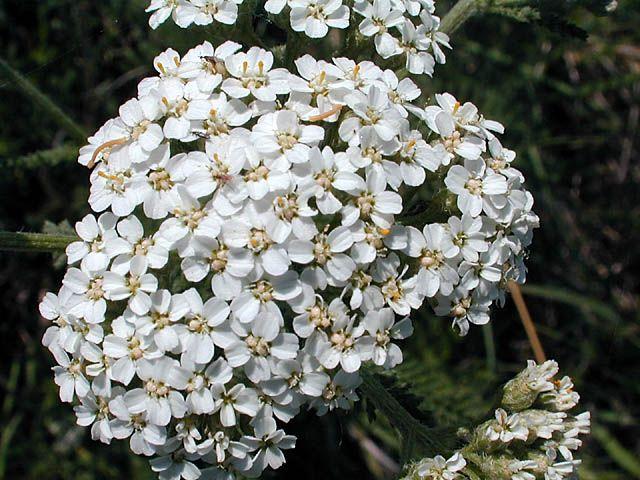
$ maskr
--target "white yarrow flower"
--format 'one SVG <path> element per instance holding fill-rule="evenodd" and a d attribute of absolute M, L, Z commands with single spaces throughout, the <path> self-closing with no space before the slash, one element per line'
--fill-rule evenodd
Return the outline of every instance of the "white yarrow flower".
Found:
<path fill-rule="evenodd" d="M 491 304 L 504 302 L 506 281 L 525 281 L 525 256 L 538 220 L 522 174 L 512 166 L 516 156 L 497 140 L 504 127 L 448 94 L 435 95 L 436 105 L 421 105 L 417 75 L 431 75 L 448 45 L 430 0 L 360 0 L 354 4 L 338 0 L 268 0 L 264 10 L 311 38 L 329 37 L 331 28 L 345 29 L 353 19 L 356 36 L 348 35 L 349 43 L 369 42 L 383 59 L 402 54 L 408 74 L 403 78 L 369 60 L 355 62 L 337 49 L 332 61 L 316 59 L 300 50 L 293 72 L 281 67 L 283 57 L 256 46 L 245 50 L 234 41 L 199 44 L 182 56 L 170 47 L 153 59 L 154 75 L 140 81 L 136 94 L 90 138 L 79 154 L 79 163 L 91 168 L 89 206 L 94 211 L 76 224 L 78 239 L 67 247 L 68 265 L 59 294 L 46 293 L 39 310 L 50 323 L 42 340 L 55 358 L 54 376 L 62 401 L 73 403 L 79 425 L 91 427 L 92 437 L 103 442 L 126 438 L 133 453 L 152 457 L 152 468 L 162 480 L 253 478 L 284 463 L 284 451 L 293 447 L 296 440 L 278 427 L 309 407 L 321 414 L 354 406 L 363 364 L 392 369 L 403 360 L 400 341 L 412 334 L 411 315 L 427 301 L 437 315 L 449 317 L 461 332 L 488 322 Z M 544 441 L 549 475 L 564 475 L 590 419 L 585 416 L 569 418 L 567 412 L 577 401 L 570 379 L 552 383 L 553 364 L 529 368 L 522 382 L 550 411 L 498 416 L 488 431 L 493 443 L 521 441 L 525 434 Z M 233 25 L 229 30 L 251 28 L 251 11 L 239 0 L 151 0 L 148 8 L 153 28 L 170 18 L 181 27 L 218 23 Z M 455 455 L 448 460 L 438 456 L 423 464 L 424 478 L 453 479 L 463 470 L 465 460 Z M 532 472 L 529 464 L 514 465 L 514 476 Z"/>

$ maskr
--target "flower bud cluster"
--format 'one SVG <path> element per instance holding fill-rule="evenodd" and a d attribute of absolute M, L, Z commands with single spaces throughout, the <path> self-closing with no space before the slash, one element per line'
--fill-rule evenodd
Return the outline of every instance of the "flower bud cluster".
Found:
<path fill-rule="evenodd" d="M 358 40 L 363 41 L 372 37 L 377 53 L 384 59 L 399 56 L 404 57 L 407 70 L 413 74 L 433 74 L 435 63 L 445 63 L 445 55 L 441 47 L 450 48 L 448 36 L 439 30 L 440 19 L 434 15 L 435 7 L 434 0 L 357 0 L 352 7 L 344 4 L 342 0 L 267 0 L 263 7 L 269 15 L 287 17 L 282 20 L 288 23 L 293 31 L 302 33 L 311 38 L 324 38 L 328 33 L 330 28 L 347 29 L 354 20 L 357 24 Z M 151 15 L 149 22 L 154 29 L 171 17 L 178 26 L 186 28 L 192 25 L 208 25 L 215 22 L 233 26 L 239 18 L 239 7 L 245 0 L 151 0 L 147 10 Z"/>
<path fill-rule="evenodd" d="M 580 461 L 574 457 L 574 452 L 583 444 L 578 436 L 590 433 L 590 412 L 573 415 L 569 413 L 579 403 L 579 394 L 573 390 L 573 383 L 569 377 L 554 379 L 559 369 L 555 361 L 548 361 L 541 365 L 530 361 L 527 368 L 505 386 L 502 406 L 495 411 L 495 418 L 490 420 L 463 434 L 467 444 L 447 460 L 441 456 L 424 459 L 412 466 L 405 478 L 409 480 L 444 480 L 484 478 L 494 480 L 557 480 L 572 478 Z"/>

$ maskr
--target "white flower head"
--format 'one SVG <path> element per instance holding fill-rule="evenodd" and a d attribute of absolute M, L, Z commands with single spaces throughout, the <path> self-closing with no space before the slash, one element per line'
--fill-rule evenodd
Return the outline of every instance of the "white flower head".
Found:
<path fill-rule="evenodd" d="M 522 174 L 513 167 L 515 155 L 498 141 L 503 126 L 482 116 L 471 103 L 461 104 L 450 94 L 435 95 L 436 106 L 420 103 L 422 82 L 414 75 L 431 75 L 448 44 L 430 0 L 268 0 L 263 7 L 278 23 L 327 45 L 336 41 L 330 30 L 353 26 L 346 36 L 349 43 L 371 42 L 378 56 L 406 63 L 404 75 L 376 66 L 377 59 L 356 62 L 343 56 L 321 60 L 301 51 L 297 58 L 231 41 L 216 45 L 205 41 L 182 56 L 170 47 L 153 59 L 155 74 L 139 82 L 137 92 L 81 148 L 78 162 L 91 168 L 89 206 L 94 211 L 75 224 L 79 239 L 67 247 L 69 265 L 58 294 L 46 293 L 39 309 L 49 324 L 42 342 L 55 357 L 54 376 L 62 401 L 74 404 L 79 424 L 91 427 L 92 437 L 106 443 L 126 438 L 133 453 L 152 457 L 152 468 L 162 480 L 255 478 L 268 468 L 279 468 L 296 441 L 280 427 L 311 406 L 320 415 L 336 409 L 349 409 L 357 399 L 361 368 L 373 364 L 390 370 L 403 361 L 402 341 L 413 333 L 412 314 L 426 303 L 465 334 L 472 324 L 487 324 L 492 304 L 504 301 L 506 280 L 525 281 L 525 256 L 538 220 Z M 569 462 L 590 419 L 566 413 L 579 400 L 569 379 L 553 383 L 553 364 L 529 369 L 524 384 L 549 411 L 499 414 L 487 432 L 493 444 L 535 439 L 549 452 L 548 475 L 560 475 L 568 468 L 556 455 Z M 250 10 L 242 0 L 152 0 L 148 8 L 153 28 L 170 18 L 181 27 L 219 23 L 232 26 L 229 31 L 251 28 Z M 461 455 L 422 462 L 423 478 L 457 479 L 465 465 Z M 513 474 L 526 475 L 530 470 L 526 465 Z M 295 63 L 295 73 L 281 65 Z"/>

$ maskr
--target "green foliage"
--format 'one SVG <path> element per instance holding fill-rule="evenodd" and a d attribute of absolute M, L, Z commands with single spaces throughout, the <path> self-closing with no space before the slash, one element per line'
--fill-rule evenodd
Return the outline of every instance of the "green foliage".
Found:
<path fill-rule="evenodd" d="M 551 31 L 565 35 L 584 39 L 588 38 L 588 32 L 574 23 L 571 18 L 578 9 L 583 9 L 596 15 L 606 15 L 607 7 L 611 2 L 610 0 L 497 0 L 491 10 L 495 13 L 499 13 L 513 18 L 520 21 L 530 21 L 535 22 Z"/>
<path fill-rule="evenodd" d="M 78 148 L 74 146 L 61 145 L 63 146 L 56 147 L 46 150 L 37 151 L 31 154 L 0 160 L 0 169 L 4 170 L 15 169 L 17 170 L 32 169 L 43 167 L 53 167 L 61 163 L 68 162 L 72 162 L 76 160 L 78 152 Z"/>
<path fill-rule="evenodd" d="M 398 433 L 402 441 L 401 463 L 405 463 L 415 455 L 434 456 L 441 452 L 454 448 L 456 442 L 455 427 L 430 428 L 426 426 L 427 417 L 421 414 L 415 402 L 415 397 L 410 390 L 386 381 L 371 368 L 362 368 L 362 385 L 360 389 L 365 401 L 375 409 L 369 412 L 369 421 L 375 421 L 377 413 L 383 414 L 386 420 Z"/>
<path fill-rule="evenodd" d="M 8 64 L 4 59 L 0 58 L 0 74 L 8 80 L 12 86 L 15 86 L 25 98 L 25 100 L 34 103 L 36 107 L 40 111 L 47 114 L 69 133 L 73 135 L 78 141 L 83 141 L 87 135 L 85 131 L 80 127 L 53 102 L 48 96 L 44 94 L 26 78 Z"/>
<path fill-rule="evenodd" d="M 635 478 L 640 478 L 640 463 L 634 455 L 621 445 L 619 441 L 605 428 L 599 425 L 595 425 L 592 431 L 593 436 L 598 440 L 604 449 L 616 462 L 622 468 Z"/>
<path fill-rule="evenodd" d="M 554 31 L 586 39 L 588 35 L 587 31 L 579 27 L 569 19 L 576 9 L 581 8 L 597 15 L 605 15 L 607 12 L 607 6 L 612 2 L 609 0 L 532 0 L 531 4 L 540 14 L 539 20 L 542 25 Z"/>

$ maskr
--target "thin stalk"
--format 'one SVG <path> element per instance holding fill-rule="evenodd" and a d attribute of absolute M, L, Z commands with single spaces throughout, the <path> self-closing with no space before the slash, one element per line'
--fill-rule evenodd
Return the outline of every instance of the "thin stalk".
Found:
<path fill-rule="evenodd" d="M 537 362 L 542 365 L 546 360 L 546 356 L 540 340 L 535 326 L 523 297 L 520 287 L 515 281 L 508 281 L 508 288 L 511 294 L 528 337 Z"/>
<path fill-rule="evenodd" d="M 64 251 L 67 246 L 72 242 L 77 240 L 76 237 L 68 235 L 57 235 L 34 233 L 10 232 L 0 232 L 0 251 L 27 252 L 55 252 Z"/>
<path fill-rule="evenodd" d="M 71 135 L 83 143 L 87 137 L 86 132 L 46 95 L 40 90 L 29 80 L 9 65 L 4 59 L 0 57 L 0 73 L 9 80 L 8 84 L 14 84 L 26 97 L 37 105 Z"/>
<path fill-rule="evenodd" d="M 486 360 L 487 368 L 491 373 L 495 374 L 497 365 L 496 350 L 493 328 L 492 323 L 490 322 L 482 327 L 483 337 L 485 347 L 486 355 Z"/>

